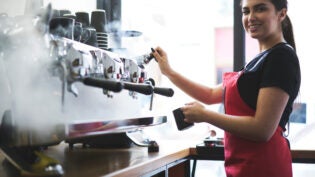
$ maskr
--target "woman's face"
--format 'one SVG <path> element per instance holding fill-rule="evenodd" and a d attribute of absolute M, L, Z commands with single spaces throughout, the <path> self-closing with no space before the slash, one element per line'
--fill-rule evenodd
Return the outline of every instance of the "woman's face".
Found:
<path fill-rule="evenodd" d="M 276 35 L 282 34 L 281 25 L 281 23 L 284 18 L 286 14 L 286 10 L 284 9 L 278 12 L 276 11 L 275 6 L 269 1 L 271 0 L 243 0 L 242 7 L 242 11 L 243 15 L 242 19 L 244 28 L 248 34 L 252 37 L 261 41 L 267 40 L 273 36 Z"/>

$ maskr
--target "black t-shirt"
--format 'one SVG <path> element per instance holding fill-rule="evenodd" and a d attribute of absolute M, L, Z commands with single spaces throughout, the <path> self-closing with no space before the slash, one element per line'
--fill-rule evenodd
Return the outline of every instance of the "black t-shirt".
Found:
<path fill-rule="evenodd" d="M 287 122 L 292 111 L 293 103 L 298 94 L 301 80 L 300 69 L 298 58 L 293 48 L 285 43 L 279 43 L 270 49 L 263 52 L 257 55 L 252 61 L 247 64 L 243 70 L 244 72 L 240 77 L 238 81 L 238 88 L 240 95 L 246 104 L 247 103 L 252 109 L 256 110 L 256 106 L 258 97 L 258 92 L 260 88 L 267 87 L 276 87 L 280 88 L 289 94 L 289 100 L 283 113 L 279 125 L 284 129 Z"/>

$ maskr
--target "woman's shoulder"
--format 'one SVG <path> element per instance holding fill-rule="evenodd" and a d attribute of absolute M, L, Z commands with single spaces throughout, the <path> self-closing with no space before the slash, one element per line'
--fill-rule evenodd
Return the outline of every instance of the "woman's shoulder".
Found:
<path fill-rule="evenodd" d="M 273 47 L 259 54 L 251 61 L 245 66 L 245 71 L 249 72 L 261 70 L 265 65 L 266 67 L 266 63 L 274 65 L 276 62 L 276 65 L 280 65 L 280 66 L 289 61 L 295 64 L 299 64 L 298 58 L 295 51 L 289 44 L 285 43 L 279 43 Z"/>
<path fill-rule="evenodd" d="M 268 53 L 270 54 L 268 55 L 278 55 L 283 56 L 281 55 L 286 56 L 291 55 L 295 57 L 297 57 L 295 49 L 287 43 L 280 43 L 276 45 L 277 46 L 272 47 Z"/>
<path fill-rule="evenodd" d="M 286 43 L 282 43 L 276 46 L 271 50 L 270 51 L 267 57 L 267 61 L 278 62 L 291 62 L 296 64 L 299 63 L 297 53 L 296 55 L 296 51 L 288 44 Z"/>

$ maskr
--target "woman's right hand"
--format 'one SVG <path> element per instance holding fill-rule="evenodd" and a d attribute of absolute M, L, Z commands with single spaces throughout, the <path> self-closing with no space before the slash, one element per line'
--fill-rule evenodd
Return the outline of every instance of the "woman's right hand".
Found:
<path fill-rule="evenodd" d="M 163 74 L 167 76 L 171 73 L 172 69 L 169 64 L 167 54 L 161 47 L 156 47 L 155 50 L 155 52 L 152 52 L 152 53 L 154 57 L 158 63 L 160 69 L 162 73 Z"/>

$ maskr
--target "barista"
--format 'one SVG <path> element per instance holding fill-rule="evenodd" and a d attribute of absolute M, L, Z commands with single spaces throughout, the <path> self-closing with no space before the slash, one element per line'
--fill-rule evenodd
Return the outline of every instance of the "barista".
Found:
<path fill-rule="evenodd" d="M 241 3 L 243 25 L 246 31 L 250 36 L 258 41 L 260 50 L 257 56 L 250 61 L 240 72 L 224 73 L 223 83 L 213 87 L 205 86 L 188 79 L 174 70 L 169 64 L 167 54 L 161 47 L 157 47 L 153 53 L 158 63 L 162 73 L 170 79 L 175 85 L 194 98 L 199 101 L 206 104 L 214 104 L 223 102 L 225 107 L 225 114 L 218 113 L 205 108 L 201 103 L 197 102 L 188 103 L 181 108 L 185 116 L 185 121 L 190 122 L 206 122 L 221 128 L 225 131 L 224 141 L 225 145 L 225 168 L 227 177 L 288 177 L 292 176 L 292 166 L 290 150 L 287 142 L 283 134 L 291 112 L 293 103 L 298 94 L 300 86 L 300 70 L 298 58 L 295 51 L 295 46 L 291 23 L 287 14 L 287 0 L 243 0 Z"/>

